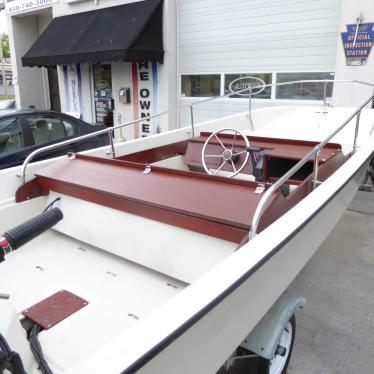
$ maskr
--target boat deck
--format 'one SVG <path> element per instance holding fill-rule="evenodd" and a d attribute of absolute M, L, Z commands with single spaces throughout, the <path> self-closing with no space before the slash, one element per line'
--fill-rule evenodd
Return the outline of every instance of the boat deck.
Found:
<path fill-rule="evenodd" d="M 11 295 L 11 304 L 18 314 L 60 290 L 66 290 L 86 300 L 89 304 L 48 330 L 40 332 L 40 340 L 48 362 L 59 368 L 59 372 L 64 372 L 95 351 L 99 345 L 104 344 L 133 326 L 158 307 L 177 294 L 187 285 L 184 283 L 73 239 L 51 230 L 22 247 L 22 251 L 16 251 L 7 256 L 6 265 L 1 267 L 0 278 L 1 288 Z M 26 281 L 14 282 L 15 273 Z M 57 347 L 63 345 L 63 351 Z"/>

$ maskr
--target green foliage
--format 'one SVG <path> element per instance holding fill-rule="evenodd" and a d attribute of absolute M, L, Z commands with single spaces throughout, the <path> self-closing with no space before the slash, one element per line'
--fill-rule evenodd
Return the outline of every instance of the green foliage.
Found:
<path fill-rule="evenodd" d="M 0 100 L 8 100 L 15 99 L 15 96 L 13 95 L 1 95 L 0 93 Z"/>
<path fill-rule="evenodd" d="M 3 54 L 4 58 L 8 58 L 10 57 L 9 44 L 9 38 L 7 34 L 3 33 L 4 34 L 0 35 L 2 42 Z"/>

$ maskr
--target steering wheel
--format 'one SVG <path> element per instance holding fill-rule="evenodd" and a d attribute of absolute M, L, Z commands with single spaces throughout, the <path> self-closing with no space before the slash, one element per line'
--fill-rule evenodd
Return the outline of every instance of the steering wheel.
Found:
<path fill-rule="evenodd" d="M 248 139 L 239 130 L 232 128 L 225 128 L 216 131 L 209 136 L 207 140 L 206 140 L 202 149 L 202 154 L 201 156 L 204 169 L 208 174 L 213 175 L 217 175 L 226 163 L 230 164 L 233 171 L 228 177 L 232 178 L 242 171 L 248 161 L 249 156 L 249 152 L 246 150 L 237 152 L 234 148 L 236 140 L 238 136 L 245 141 L 246 148 L 250 146 Z M 218 136 L 225 132 L 234 132 L 234 136 L 231 145 L 225 146 Z M 220 166 L 213 172 L 210 171 L 207 166 L 205 160 L 207 158 L 213 158 L 221 160 Z M 222 149 L 216 154 L 207 154 L 206 152 L 208 144 L 212 144 L 213 139 L 217 141 L 220 145 Z M 245 155 L 244 160 L 240 162 L 240 155 L 244 153 Z M 236 166 L 239 161 L 241 165 Z"/>

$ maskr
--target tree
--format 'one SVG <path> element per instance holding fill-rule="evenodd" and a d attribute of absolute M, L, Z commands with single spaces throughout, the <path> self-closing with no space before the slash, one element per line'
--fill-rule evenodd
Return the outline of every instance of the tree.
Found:
<path fill-rule="evenodd" d="M 4 34 L 0 35 L 2 41 L 3 55 L 4 58 L 8 58 L 10 57 L 9 46 L 9 36 L 7 34 L 3 33 Z"/>

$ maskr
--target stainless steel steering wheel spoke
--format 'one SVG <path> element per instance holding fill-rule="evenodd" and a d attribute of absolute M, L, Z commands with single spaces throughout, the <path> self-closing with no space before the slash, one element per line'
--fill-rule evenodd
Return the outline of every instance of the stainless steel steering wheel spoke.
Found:
<path fill-rule="evenodd" d="M 223 148 L 225 151 L 226 149 L 226 148 L 219 138 L 218 137 L 216 134 L 215 137 Z"/>
<path fill-rule="evenodd" d="M 222 154 L 220 155 L 206 155 L 203 157 L 210 158 L 222 158 Z"/>
<path fill-rule="evenodd" d="M 247 152 L 247 150 L 243 150 L 245 151 L 236 152 L 238 153 L 233 153 L 233 157 L 234 156 L 240 155 Z"/>
<path fill-rule="evenodd" d="M 217 175 L 217 174 L 222 168 L 226 163 L 226 159 L 220 166 L 213 174 L 213 175 Z"/>
<path fill-rule="evenodd" d="M 235 129 L 235 133 L 233 141 L 231 148 L 231 150 L 232 152 L 235 145 L 236 139 L 238 133 Z"/>
<path fill-rule="evenodd" d="M 235 174 L 236 172 L 237 174 L 237 170 L 234 163 L 232 159 L 230 161 L 233 169 Z"/>

